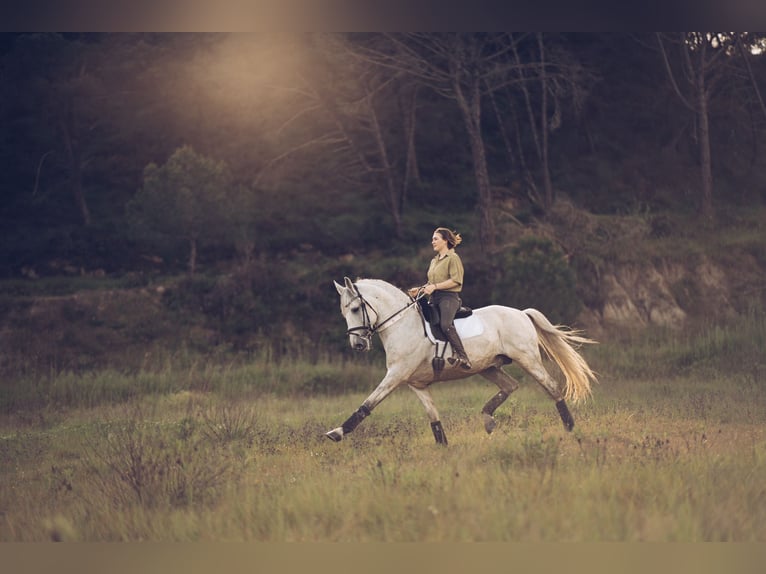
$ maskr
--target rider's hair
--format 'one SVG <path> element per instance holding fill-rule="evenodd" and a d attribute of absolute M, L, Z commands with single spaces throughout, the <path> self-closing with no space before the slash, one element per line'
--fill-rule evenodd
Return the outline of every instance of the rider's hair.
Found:
<path fill-rule="evenodd" d="M 447 241 L 449 249 L 453 249 L 463 241 L 460 234 L 449 229 L 444 227 L 440 227 L 435 230 L 435 233 L 439 233 L 443 239 Z"/>

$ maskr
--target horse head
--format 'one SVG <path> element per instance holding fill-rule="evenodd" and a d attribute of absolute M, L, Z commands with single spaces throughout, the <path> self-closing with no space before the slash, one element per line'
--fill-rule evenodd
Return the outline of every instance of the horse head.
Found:
<path fill-rule="evenodd" d="M 370 351 L 372 345 L 371 341 L 374 330 L 374 323 L 377 319 L 377 314 L 364 298 L 358 288 L 349 278 L 344 278 L 345 286 L 333 281 L 340 296 L 340 306 L 341 312 L 347 323 L 347 331 L 351 348 L 358 351 Z"/>

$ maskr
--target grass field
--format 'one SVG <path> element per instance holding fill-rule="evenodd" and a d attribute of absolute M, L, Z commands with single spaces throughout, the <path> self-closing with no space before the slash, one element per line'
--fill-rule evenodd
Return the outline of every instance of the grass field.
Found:
<path fill-rule="evenodd" d="M 420 402 L 407 390 L 397 391 L 341 443 L 331 443 L 322 434 L 349 417 L 383 373 L 380 366 L 324 359 L 312 365 L 299 360 L 286 364 L 257 358 L 251 364 L 166 366 L 149 373 L 96 372 L 86 376 L 60 375 L 8 384 L 0 426 L 0 541 L 366 541 L 374 542 L 479 541 L 715 541 L 766 542 L 766 369 L 763 362 L 764 319 L 759 314 L 729 327 L 712 327 L 691 338 L 665 333 L 587 349 L 585 354 L 602 376 L 590 403 L 571 407 L 577 427 L 566 434 L 552 402 L 528 379 L 497 412 L 498 427 L 490 439 L 484 432 L 479 410 L 496 389 L 479 377 L 432 388 L 450 444 L 447 448 L 436 445 Z"/>

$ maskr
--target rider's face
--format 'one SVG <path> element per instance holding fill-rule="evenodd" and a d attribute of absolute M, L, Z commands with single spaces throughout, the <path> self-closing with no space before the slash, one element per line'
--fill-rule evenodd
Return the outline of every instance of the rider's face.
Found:
<path fill-rule="evenodd" d="M 435 251 L 441 251 L 447 247 L 447 241 L 438 233 L 434 233 L 432 237 L 432 246 Z"/>

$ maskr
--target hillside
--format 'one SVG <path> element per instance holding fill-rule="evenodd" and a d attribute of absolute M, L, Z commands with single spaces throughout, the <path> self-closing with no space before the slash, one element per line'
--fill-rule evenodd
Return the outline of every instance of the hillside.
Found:
<path fill-rule="evenodd" d="M 262 274 L 232 270 L 192 281 L 182 277 L 153 276 L 137 286 L 110 278 L 29 279 L 3 282 L 0 303 L 0 345 L 4 350 L 0 370 L 11 373 L 62 371 L 110 367 L 124 370 L 159 364 L 167 357 L 211 355 L 261 351 L 281 353 L 290 348 L 345 351 L 345 339 L 332 282 L 345 274 L 382 277 L 402 286 L 417 279 L 419 258 L 403 259 L 379 254 L 363 259 L 349 257 L 321 259 L 312 253 L 316 268 L 307 267 L 304 260 L 292 262 L 319 279 L 307 288 L 305 278 L 296 276 L 287 284 L 291 272 L 285 265 L 273 284 L 264 284 Z M 613 338 L 650 328 L 691 329 L 711 322 L 735 320 L 739 315 L 763 310 L 766 281 L 766 238 L 761 231 L 766 214 L 765 208 L 726 215 L 714 229 L 698 227 L 694 219 L 626 216 L 595 216 L 562 202 L 549 222 L 526 227 L 520 233 L 552 238 L 566 251 L 570 264 L 577 270 L 577 291 L 584 305 L 574 324 L 598 339 Z M 491 296 L 474 287 L 467 297 L 470 304 Z M 523 308 L 513 302 L 490 301 Z"/>
<path fill-rule="evenodd" d="M 766 237 L 762 231 L 766 222 L 766 210 L 760 206 L 720 211 L 716 224 L 703 224 L 698 218 L 674 212 L 625 216 L 596 216 L 561 202 L 554 218 L 556 236 L 573 254 L 579 273 L 578 289 L 586 306 L 579 318 L 591 331 L 608 334 L 617 331 L 655 327 L 677 329 L 692 328 L 706 322 L 731 320 L 744 313 L 762 310 L 766 293 Z"/>

